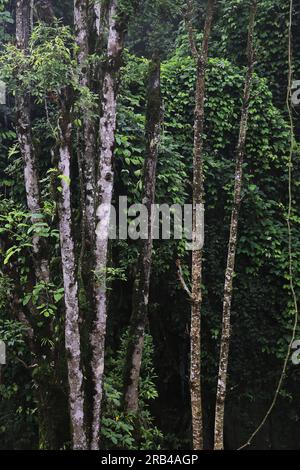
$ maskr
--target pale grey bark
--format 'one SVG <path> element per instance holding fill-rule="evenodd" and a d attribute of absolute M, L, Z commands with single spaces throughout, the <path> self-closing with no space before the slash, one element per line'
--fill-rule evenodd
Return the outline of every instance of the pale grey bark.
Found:
<path fill-rule="evenodd" d="M 80 68 L 80 84 L 83 86 L 87 86 L 88 82 L 88 77 L 87 70 L 88 64 L 87 62 L 89 53 L 88 34 L 88 0 L 74 0 L 74 18 L 75 36 L 76 44 L 78 48 L 78 61 Z"/>
<path fill-rule="evenodd" d="M 89 245 L 88 248 L 92 250 L 95 236 L 95 206 L 96 184 L 96 144 L 97 140 L 96 133 L 96 121 L 88 110 L 83 109 L 83 139 L 77 143 L 81 147 L 78 152 L 82 152 L 82 164 L 85 195 L 84 193 L 85 204 L 82 208 L 82 212 L 84 231 L 86 233 Z M 88 60 L 90 52 L 89 41 L 89 27 L 92 23 L 91 16 L 90 2 L 87 0 L 74 0 L 74 14 L 75 36 L 78 49 L 78 62 L 80 69 L 80 85 L 92 89 L 91 84 L 91 69 Z"/>
<path fill-rule="evenodd" d="M 95 275 L 94 296 L 96 313 L 91 335 L 92 353 L 93 396 L 93 414 L 91 447 L 94 451 L 99 448 L 100 434 L 100 419 L 103 383 L 107 306 L 106 270 L 108 263 L 108 250 L 110 215 L 110 205 L 112 200 L 114 175 L 113 170 L 113 156 L 115 143 L 117 94 L 118 82 L 123 46 L 123 38 L 124 32 L 119 23 L 118 0 L 111 0 L 109 4 L 109 24 L 106 67 L 104 72 L 102 98 L 102 116 L 100 120 L 100 153 L 97 186 L 99 203 L 96 214 L 95 259 Z"/>
<path fill-rule="evenodd" d="M 31 132 L 31 122 L 30 95 L 25 92 L 21 94 L 17 93 L 16 98 L 16 111 L 17 117 L 16 128 L 20 149 L 24 164 L 24 176 L 28 210 L 32 216 L 31 220 L 33 224 L 37 222 L 42 222 L 43 218 L 37 218 L 41 213 L 38 166 L 33 146 Z M 16 6 L 16 34 L 17 46 L 24 54 L 28 54 L 28 46 L 31 30 L 31 3 L 27 0 L 18 0 Z M 48 260 L 45 256 L 45 247 L 44 240 L 40 237 L 34 234 L 32 239 L 34 260 L 35 273 L 37 282 L 49 282 L 50 277 Z"/>
<path fill-rule="evenodd" d="M 68 105 L 68 98 L 61 97 L 61 112 L 59 120 L 60 141 L 59 144 L 59 170 L 61 177 L 61 192 L 58 206 L 60 239 L 63 276 L 65 309 L 65 345 L 67 356 L 68 372 L 69 394 L 70 415 L 73 449 L 78 450 L 87 449 L 87 443 L 84 424 L 84 407 L 83 376 L 81 368 L 81 351 L 80 342 L 78 288 L 76 277 L 75 255 L 74 242 L 72 231 L 71 195 L 70 180 L 71 144 L 71 123 Z"/>
<path fill-rule="evenodd" d="M 31 215 L 31 223 L 44 222 L 42 214 L 42 205 L 40 196 L 38 164 L 35 151 L 32 140 L 31 129 L 32 125 L 31 118 L 31 98 L 29 93 L 22 91 L 22 93 L 16 93 L 16 128 L 20 149 L 24 164 L 24 174 L 27 204 L 28 210 Z M 33 6 L 33 1 L 27 0 L 18 0 L 16 4 L 16 39 L 18 48 L 25 54 L 29 53 L 28 49 L 33 20 L 32 8 Z M 39 342 L 35 336 L 34 324 L 37 313 L 36 309 L 33 305 L 29 305 L 30 313 L 28 316 L 20 309 L 18 313 L 19 320 L 26 326 L 28 339 L 28 344 L 31 351 L 37 359 L 37 364 L 40 365 L 47 360 L 53 360 L 54 354 L 54 346 L 46 347 L 41 348 Z M 48 408 L 46 404 L 50 394 L 51 387 L 49 383 L 49 390 L 45 391 L 43 386 L 42 373 L 37 375 L 33 378 L 36 388 L 36 396 L 38 401 L 39 415 L 39 434 L 43 436 L 43 445 L 47 445 L 51 446 L 50 442 L 53 429 L 52 425 L 47 418 L 51 415 L 47 414 Z M 32 241 L 33 248 L 32 249 L 35 279 L 35 283 L 48 283 L 50 279 L 50 271 L 47 253 L 47 241 L 33 232 Z M 50 320 L 45 326 L 47 334 L 51 337 L 52 329 L 52 321 Z"/>
<path fill-rule="evenodd" d="M 248 37 L 248 68 L 245 81 L 239 135 L 236 153 L 236 163 L 234 193 L 234 199 L 231 217 L 227 262 L 225 277 L 223 307 L 222 333 L 221 338 L 219 367 L 216 402 L 215 425 L 214 448 L 221 451 L 224 447 L 224 417 L 226 393 L 230 338 L 231 318 L 231 308 L 233 292 L 233 281 L 237 243 L 239 214 L 241 202 L 241 198 L 243 171 L 243 165 L 248 125 L 250 95 L 252 87 L 255 60 L 254 41 L 254 30 L 257 2 L 253 1 L 251 6 Z"/>
<path fill-rule="evenodd" d="M 189 15 L 192 10 L 192 1 L 189 2 L 189 14 L 186 15 L 191 50 L 196 63 L 197 71 L 195 102 L 194 141 L 193 164 L 193 231 L 192 236 L 193 240 L 197 240 L 197 207 L 204 202 L 203 147 L 204 110 L 205 88 L 205 78 L 208 59 L 208 47 L 213 17 L 214 7 L 214 0 L 208 0 L 202 45 L 202 49 L 198 51 L 193 31 L 191 18 Z M 202 281 L 202 249 L 193 249 L 192 256 L 192 278 L 191 307 L 190 348 L 190 385 L 192 424 L 193 450 L 203 450 L 203 424 L 202 401 L 201 372 L 201 317 L 202 295 L 201 283 Z"/>
<path fill-rule="evenodd" d="M 98 269 L 96 249 L 96 214 L 97 194 L 101 191 L 100 184 L 96 185 L 96 163 L 98 151 L 98 131 L 99 123 L 85 107 L 83 111 L 83 131 L 78 133 L 78 153 L 81 183 L 82 237 L 82 243 L 79 264 L 80 274 L 82 274 L 83 259 L 86 258 L 90 276 L 94 269 Z M 88 60 L 90 53 L 101 53 L 103 46 L 103 32 L 102 27 L 105 14 L 99 2 L 91 2 L 87 0 L 74 0 L 74 14 L 75 36 L 78 49 L 78 61 L 80 72 L 80 86 L 89 88 L 91 92 L 102 90 L 102 78 L 99 66 L 91 66 Z M 102 392 L 102 382 L 103 368 L 97 369 L 96 360 L 96 350 L 102 349 L 102 337 L 99 342 L 97 337 L 93 342 L 93 336 L 98 336 L 95 332 L 96 328 L 92 328 L 91 341 L 92 350 L 94 354 L 92 359 L 91 368 L 93 370 L 92 385 L 94 400 L 91 412 L 87 413 L 86 419 L 89 430 L 89 439 L 93 449 L 97 448 L 99 440 L 100 424 L 100 412 Z M 100 306 L 101 298 L 95 294 L 97 289 L 94 279 L 87 288 L 89 293 L 93 292 L 93 298 L 91 303 L 96 312 L 100 309 L 106 311 L 106 306 Z M 89 39 L 91 34 L 97 35 L 97 41 L 93 36 L 93 49 L 92 51 Z M 105 330 L 105 326 L 98 321 L 97 328 Z M 99 178 L 101 177 L 101 166 L 99 165 Z M 100 128 L 99 141 L 103 133 Z M 90 436 L 90 425 L 93 429 Z M 98 245 L 98 250 L 104 249 Z M 114 141 L 114 130 L 112 138 Z M 93 316 L 96 318 L 97 313 Z"/>
<path fill-rule="evenodd" d="M 155 201 L 156 171 L 160 139 L 162 119 L 162 105 L 160 79 L 160 63 L 158 59 L 154 59 L 150 64 L 146 120 L 146 146 L 144 172 L 144 188 L 143 203 L 147 209 L 149 215 L 148 222 L 148 238 L 141 241 L 141 245 L 136 287 L 136 294 L 134 295 L 133 308 L 129 333 L 129 340 L 126 359 L 124 379 L 124 399 L 125 411 L 137 413 L 139 401 L 139 383 L 143 351 L 145 330 L 148 313 L 148 308 L 152 254 L 152 226 L 153 224 L 151 208 Z"/>
<path fill-rule="evenodd" d="M 103 11 L 104 9 L 101 0 L 96 0 L 94 4 L 95 19 L 96 29 L 99 38 L 100 37 L 101 37 L 103 33 Z"/>

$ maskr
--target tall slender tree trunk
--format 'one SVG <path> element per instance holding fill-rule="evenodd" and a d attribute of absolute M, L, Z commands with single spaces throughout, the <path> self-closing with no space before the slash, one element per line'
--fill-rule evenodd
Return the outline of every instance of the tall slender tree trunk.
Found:
<path fill-rule="evenodd" d="M 88 82 L 88 75 L 87 71 L 88 65 L 89 45 L 88 38 L 88 0 L 74 0 L 74 18 L 75 36 L 76 44 L 78 48 L 78 61 L 80 68 L 80 82 L 82 86 L 87 86 Z"/>
<path fill-rule="evenodd" d="M 31 130 L 31 116 L 30 95 L 27 93 L 16 95 L 17 134 L 24 165 L 24 176 L 28 209 L 31 214 L 31 219 L 32 223 L 42 222 L 39 183 L 38 165 L 36 159 L 32 141 Z M 28 53 L 28 46 L 31 29 L 31 2 L 27 0 L 18 0 L 16 6 L 16 38 L 18 47 L 26 54 Z M 44 240 L 34 233 L 32 242 L 33 244 L 33 255 L 36 278 L 37 282 L 49 282 L 50 277 L 48 260 L 45 256 L 45 247 Z"/>
<path fill-rule="evenodd" d="M 70 417 L 73 448 L 77 450 L 87 448 L 87 443 L 84 425 L 84 407 L 83 376 L 81 368 L 81 354 L 79 324 L 79 315 L 78 286 L 76 276 L 75 258 L 74 241 L 72 231 L 71 195 L 70 180 L 71 142 L 70 98 L 67 88 L 64 96 L 61 97 L 61 109 L 59 121 L 60 140 L 59 147 L 59 169 L 61 177 L 61 190 L 58 208 L 62 265 L 64 288 L 65 314 L 65 344 L 67 356 L 69 392 Z"/>
<path fill-rule="evenodd" d="M 82 161 L 83 165 L 83 172 L 85 193 L 84 195 L 85 203 L 82 209 L 85 235 L 87 237 L 89 250 L 92 250 L 95 236 L 95 206 L 96 184 L 96 146 L 97 136 L 96 121 L 91 115 L 89 111 L 83 110 L 83 140 L 82 145 L 83 157 Z M 91 52 L 89 39 L 90 35 L 89 29 L 92 23 L 90 20 L 91 12 L 90 4 L 89 0 L 74 0 L 74 19 L 76 43 L 78 47 L 78 61 L 80 69 L 80 84 L 92 90 L 91 79 L 92 81 L 91 68 L 88 59 Z"/>
<path fill-rule="evenodd" d="M 146 324 L 148 313 L 148 306 L 150 282 L 152 249 L 153 242 L 152 237 L 152 229 L 153 221 L 152 206 L 155 200 L 156 171 L 162 120 L 162 105 L 160 79 L 160 62 L 158 58 L 154 58 L 150 64 L 146 120 L 146 146 L 144 172 L 144 190 L 143 203 L 147 209 L 148 213 L 148 238 L 142 241 L 139 260 L 139 269 L 136 289 L 138 290 L 134 296 L 133 308 L 130 328 L 129 333 L 129 340 L 125 367 L 124 382 L 124 402 L 126 412 L 138 412 L 139 382 L 144 342 L 144 337 Z"/>
<path fill-rule="evenodd" d="M 108 261 L 108 251 L 110 216 L 110 205 L 112 200 L 114 176 L 113 165 L 113 159 L 115 140 L 118 84 L 125 28 L 118 7 L 118 0 L 110 0 L 109 5 L 109 26 L 107 50 L 107 60 L 103 79 L 102 102 L 102 116 L 100 120 L 100 152 L 97 185 L 99 204 L 96 213 L 95 258 L 94 296 L 96 313 L 91 334 L 92 353 L 93 397 L 93 414 L 91 448 L 96 451 L 99 447 L 100 435 L 100 419 L 103 383 L 106 324 L 107 297 L 106 272 Z"/>
<path fill-rule="evenodd" d="M 208 47 L 213 18 L 214 6 L 214 0 L 208 0 L 202 47 L 201 51 L 198 51 L 190 17 L 188 20 L 188 29 L 191 49 L 196 62 L 197 70 L 197 75 L 195 101 L 194 142 L 193 167 L 193 231 L 192 236 L 194 242 L 198 239 L 198 230 L 197 215 L 199 207 L 204 204 L 204 185 L 203 162 L 203 139 L 204 117 L 205 79 L 208 57 Z M 199 450 L 203 449 L 203 425 L 202 402 L 201 375 L 201 316 L 202 294 L 201 284 L 202 280 L 202 249 L 193 246 L 192 258 L 191 326 L 190 333 L 190 384 L 192 423 L 193 446 L 194 450 Z"/>
<path fill-rule="evenodd" d="M 234 193 L 234 199 L 231 217 L 227 262 L 225 277 L 223 307 L 223 315 L 218 380 L 216 400 L 214 446 L 215 450 L 222 450 L 224 447 L 224 416 L 226 392 L 230 337 L 231 317 L 231 308 L 233 292 L 233 281 L 237 243 L 239 214 L 241 202 L 241 198 L 243 171 L 243 164 L 245 153 L 245 147 L 247 134 L 250 96 L 252 85 L 255 60 L 254 41 L 254 33 L 255 19 L 257 7 L 257 1 L 253 1 L 251 6 L 248 36 L 248 44 L 247 48 L 248 58 L 248 68 L 245 81 L 238 142 L 236 152 L 236 163 Z"/>
<path fill-rule="evenodd" d="M 16 128 L 24 165 L 24 176 L 28 211 L 31 213 L 31 220 L 32 224 L 43 221 L 39 182 L 39 175 L 38 164 L 32 140 L 31 129 L 31 98 L 29 92 L 16 95 L 16 113 L 17 117 Z M 57 423 L 54 418 L 53 405 L 54 400 L 58 409 L 60 402 L 60 398 L 55 387 L 55 369 L 49 382 L 49 373 L 45 379 L 42 370 L 33 377 L 36 387 L 36 396 L 39 413 L 39 431 L 41 448 L 54 449 L 58 440 L 57 435 Z M 18 48 L 28 55 L 29 40 L 32 27 L 32 8 L 33 2 L 28 0 L 18 0 L 16 4 L 16 37 Z M 50 279 L 50 271 L 47 251 L 46 240 L 34 233 L 32 241 L 33 260 L 36 283 L 48 283 Z M 55 353 L 54 348 L 41 348 L 37 340 L 41 331 L 37 332 L 32 331 L 32 336 L 29 343 L 30 350 L 37 358 L 37 362 L 39 366 L 48 361 L 54 361 Z M 29 320 L 20 310 L 20 320 L 27 326 L 31 324 L 30 320 L 36 316 L 34 310 Z M 45 325 L 45 335 L 51 337 L 52 331 L 52 321 Z M 51 2 L 47 0 L 48 10 L 52 11 Z M 38 333 L 37 339 L 33 333 Z M 44 386 L 47 379 L 47 387 Z"/>
<path fill-rule="evenodd" d="M 78 277 L 82 282 L 86 297 L 89 301 L 90 309 L 86 309 L 83 320 L 82 339 L 88 339 L 95 310 L 94 293 L 94 281 L 91 282 L 92 271 L 94 267 L 95 241 L 97 195 L 96 186 L 96 165 L 99 152 L 98 146 L 99 120 L 93 116 L 94 111 L 82 108 L 83 118 L 83 128 L 78 131 L 77 136 L 78 158 L 81 198 L 81 246 L 78 264 Z M 89 0 L 74 0 L 74 17 L 75 35 L 78 52 L 78 62 L 80 70 L 80 85 L 98 94 L 102 88 L 101 65 L 90 64 L 89 58 L 91 54 L 101 54 L 103 47 L 103 26 L 106 10 L 102 3 Z M 84 356 L 84 366 L 86 378 L 85 394 L 87 403 L 93 400 L 93 384 L 91 366 L 91 346 L 88 342 L 83 350 Z M 86 413 L 85 417 L 87 433 L 87 438 L 90 445 L 93 416 L 92 406 L 85 409 Z"/>

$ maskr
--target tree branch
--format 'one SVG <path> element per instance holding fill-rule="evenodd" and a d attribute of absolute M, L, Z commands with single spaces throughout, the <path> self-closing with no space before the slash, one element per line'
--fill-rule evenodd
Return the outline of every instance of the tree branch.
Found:
<path fill-rule="evenodd" d="M 178 279 L 179 279 L 180 282 L 182 287 L 188 295 L 191 300 L 192 300 L 192 294 L 186 283 L 184 279 L 181 265 L 180 260 L 177 260 L 176 262 Z"/>

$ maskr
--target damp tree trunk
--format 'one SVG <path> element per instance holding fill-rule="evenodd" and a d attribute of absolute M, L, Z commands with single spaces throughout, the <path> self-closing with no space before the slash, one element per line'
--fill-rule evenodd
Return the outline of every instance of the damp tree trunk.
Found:
<path fill-rule="evenodd" d="M 16 112 L 17 118 L 16 125 L 17 135 L 24 164 L 24 176 L 28 209 L 31 215 L 31 223 L 43 222 L 40 197 L 38 163 L 36 158 L 32 140 L 31 129 L 31 102 L 29 93 L 25 92 L 16 96 Z M 28 48 L 31 31 L 31 19 L 32 15 L 31 6 L 31 2 L 27 0 L 18 0 L 16 6 L 16 38 L 18 47 L 24 54 L 28 54 Z M 45 255 L 46 252 L 44 239 L 34 233 L 32 241 L 33 249 L 33 257 L 36 281 L 41 282 L 48 283 L 50 278 L 48 258 Z"/>
<path fill-rule="evenodd" d="M 61 184 L 61 189 L 58 207 L 61 254 L 63 277 L 65 309 L 65 345 L 67 358 L 69 393 L 69 399 L 71 430 L 73 449 L 80 450 L 87 448 L 87 443 L 84 425 L 84 407 L 83 374 L 81 368 L 81 347 L 80 342 L 79 319 L 78 285 L 76 277 L 75 254 L 74 238 L 72 232 L 71 185 L 71 174 L 70 174 L 72 138 L 71 117 L 72 96 L 70 91 L 67 87 L 60 95 L 60 103 L 59 130 L 60 137 L 59 142 L 59 177 Z"/>
<path fill-rule="evenodd" d="M 205 90 L 205 78 L 208 59 L 208 48 L 212 25 L 214 9 L 214 0 L 208 0 L 207 5 L 206 16 L 201 50 L 198 50 L 192 24 L 191 13 L 193 9 L 193 2 L 189 1 L 187 5 L 188 11 L 185 15 L 191 50 L 196 63 L 196 74 L 197 72 L 196 84 L 194 120 L 194 141 L 193 164 L 193 215 L 192 238 L 193 242 L 192 261 L 192 288 L 191 293 L 185 284 L 179 268 L 179 277 L 182 282 L 184 289 L 189 293 L 191 301 L 190 353 L 190 385 L 193 449 L 198 450 L 203 450 L 203 424 L 202 401 L 201 372 L 201 316 L 202 294 L 201 284 L 202 280 L 202 248 L 200 249 L 194 244 L 199 238 L 199 225 L 197 221 L 198 215 L 204 203 L 203 147 L 204 110 Z"/>
<path fill-rule="evenodd" d="M 92 279 L 94 266 L 95 245 L 96 211 L 97 196 L 96 185 L 97 154 L 99 156 L 99 120 L 96 116 L 95 109 L 90 109 L 83 104 L 82 111 L 82 128 L 77 131 L 77 155 L 80 185 L 81 237 L 81 243 L 78 261 L 78 276 L 79 288 L 83 290 L 89 305 L 82 316 L 82 341 L 89 338 L 92 320 L 95 316 L 94 289 L 94 284 Z M 79 84 L 95 96 L 99 95 L 102 87 L 101 65 L 89 61 L 90 55 L 103 53 L 104 43 L 104 24 L 107 12 L 102 2 L 96 2 L 88 0 L 74 0 L 74 19 L 75 37 L 77 48 L 77 57 L 79 68 Z M 85 359 L 83 366 L 85 373 L 85 398 L 87 402 L 92 401 L 93 397 L 93 390 L 91 366 L 91 346 L 87 340 L 83 351 Z M 90 446 L 93 416 L 92 407 L 86 409 L 85 417 L 88 445 Z"/>
<path fill-rule="evenodd" d="M 231 331 L 231 309 L 233 293 L 233 282 L 237 244 L 239 215 L 241 203 L 242 182 L 243 174 L 243 165 L 245 154 L 245 148 L 247 135 L 250 97 L 252 86 L 255 61 L 254 36 L 255 19 L 257 7 L 257 1 L 253 1 L 251 6 L 248 33 L 248 43 L 247 47 L 248 61 L 248 66 L 245 81 L 238 142 L 236 152 L 236 165 L 234 185 L 234 198 L 231 218 L 227 260 L 224 289 L 222 329 L 217 390 L 216 401 L 214 438 L 214 446 L 215 450 L 220 450 L 224 449 L 224 417 L 226 393 L 230 339 Z"/>
<path fill-rule="evenodd" d="M 24 90 L 22 94 L 16 93 L 16 129 L 22 157 L 24 164 L 24 176 L 28 211 L 31 215 L 31 223 L 36 225 L 37 230 L 33 230 L 32 245 L 32 256 L 34 268 L 34 278 L 32 282 L 39 284 L 47 284 L 50 280 L 50 271 L 46 239 L 38 235 L 38 224 L 45 222 L 42 212 L 42 204 L 39 185 L 39 174 L 38 163 L 31 133 L 32 122 L 31 117 L 31 95 Z M 18 313 L 19 319 L 26 327 L 30 326 L 28 341 L 29 349 L 36 359 L 37 365 L 40 369 L 38 374 L 33 375 L 33 380 L 35 384 L 35 397 L 37 401 L 39 433 L 39 447 L 45 449 L 54 449 L 58 442 L 57 434 L 58 426 L 51 404 L 54 400 L 58 409 L 60 403 L 55 385 L 56 379 L 56 370 L 51 368 L 51 380 L 49 380 L 49 371 L 47 377 L 47 388 L 45 385 L 44 364 L 55 363 L 55 348 L 50 341 L 47 346 L 41 344 L 41 337 L 53 338 L 53 324 L 51 319 L 45 322 L 43 329 L 36 327 L 37 311 L 34 305 L 28 304 L 29 315 L 20 309 Z M 29 42 L 32 26 L 33 11 L 32 11 L 33 1 L 19 0 L 16 4 L 16 41 L 19 48 L 25 54 L 29 54 Z M 16 284 L 19 288 L 20 296 L 25 286 L 20 284 L 20 280 L 16 280 Z M 51 1 L 47 0 L 48 10 L 52 12 Z M 47 20 L 52 21 L 54 16 L 47 16 Z"/>
<path fill-rule="evenodd" d="M 91 448 L 96 451 L 99 447 L 100 435 L 100 422 L 103 387 L 104 360 L 107 310 L 107 282 L 106 277 L 108 262 L 109 233 L 112 196 L 113 194 L 114 174 L 113 163 L 115 140 L 117 105 L 118 86 L 124 43 L 124 37 L 127 25 L 129 11 L 134 5 L 134 1 L 129 1 L 127 6 L 121 5 L 118 0 L 110 0 L 108 7 L 108 28 L 107 57 L 103 72 L 102 103 L 99 134 L 100 144 L 97 180 L 96 182 L 97 198 L 95 244 L 94 294 L 95 314 L 91 335 L 92 355 L 93 405 Z"/>
<path fill-rule="evenodd" d="M 150 64 L 148 90 L 145 133 L 146 141 L 144 172 L 143 204 L 147 208 L 148 216 L 148 223 L 147 239 L 141 241 L 138 272 L 136 281 L 131 322 L 129 330 L 129 336 L 124 375 L 124 407 L 126 412 L 130 412 L 137 413 L 139 401 L 139 383 L 143 351 L 145 330 L 148 314 L 148 307 L 150 283 L 152 248 L 153 243 L 152 236 L 153 216 L 151 208 L 155 201 L 156 171 L 162 124 L 162 104 L 160 78 L 160 62 L 158 58 L 153 58 Z"/>
<path fill-rule="evenodd" d="M 53 21 L 54 17 L 54 13 L 53 9 L 52 0 L 36 0 L 32 2 L 34 5 L 36 13 L 36 15 L 39 21 L 42 21 L 46 23 L 50 23 Z M 33 0 L 29 0 L 29 2 L 31 1 Z"/>
<path fill-rule="evenodd" d="M 83 186 L 84 194 L 82 194 L 82 254 L 87 247 L 87 253 L 92 256 L 93 247 L 95 236 L 96 218 L 95 220 L 96 178 L 96 168 L 97 136 L 98 132 L 97 125 L 97 121 L 92 110 L 85 106 L 82 110 L 83 116 L 83 130 L 78 139 L 78 149 L 79 161 L 82 171 Z M 95 73 L 95 66 L 90 65 L 89 57 L 96 52 L 95 45 L 99 43 L 90 37 L 96 32 L 96 21 L 102 22 L 100 2 L 98 5 L 97 13 L 101 18 L 96 17 L 96 5 L 91 5 L 90 0 L 74 0 L 74 23 L 76 44 L 78 48 L 78 63 L 80 70 L 80 85 L 89 89 L 93 93 L 93 84 L 96 80 Z"/>

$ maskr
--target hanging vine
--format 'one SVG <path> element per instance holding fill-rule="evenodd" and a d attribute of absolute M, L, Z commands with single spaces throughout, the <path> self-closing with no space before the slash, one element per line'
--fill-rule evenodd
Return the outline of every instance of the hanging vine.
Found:
<path fill-rule="evenodd" d="M 252 442 L 254 438 L 260 431 L 262 429 L 275 406 L 285 378 L 288 363 L 291 353 L 293 344 L 295 340 L 298 325 L 299 315 L 298 304 L 295 289 L 294 275 L 293 256 L 292 229 L 293 193 L 292 189 L 293 181 L 293 158 L 295 143 L 295 138 L 292 105 L 291 106 L 292 98 L 293 66 L 292 41 L 293 0 L 290 0 L 288 34 L 288 82 L 286 100 L 286 104 L 289 116 L 290 136 L 290 144 L 288 162 L 288 209 L 287 220 L 288 242 L 288 264 L 289 284 L 294 310 L 294 321 L 291 339 L 289 343 L 282 370 L 279 380 L 272 402 L 260 424 L 251 435 L 247 442 L 237 449 L 241 450 L 249 446 Z"/>

